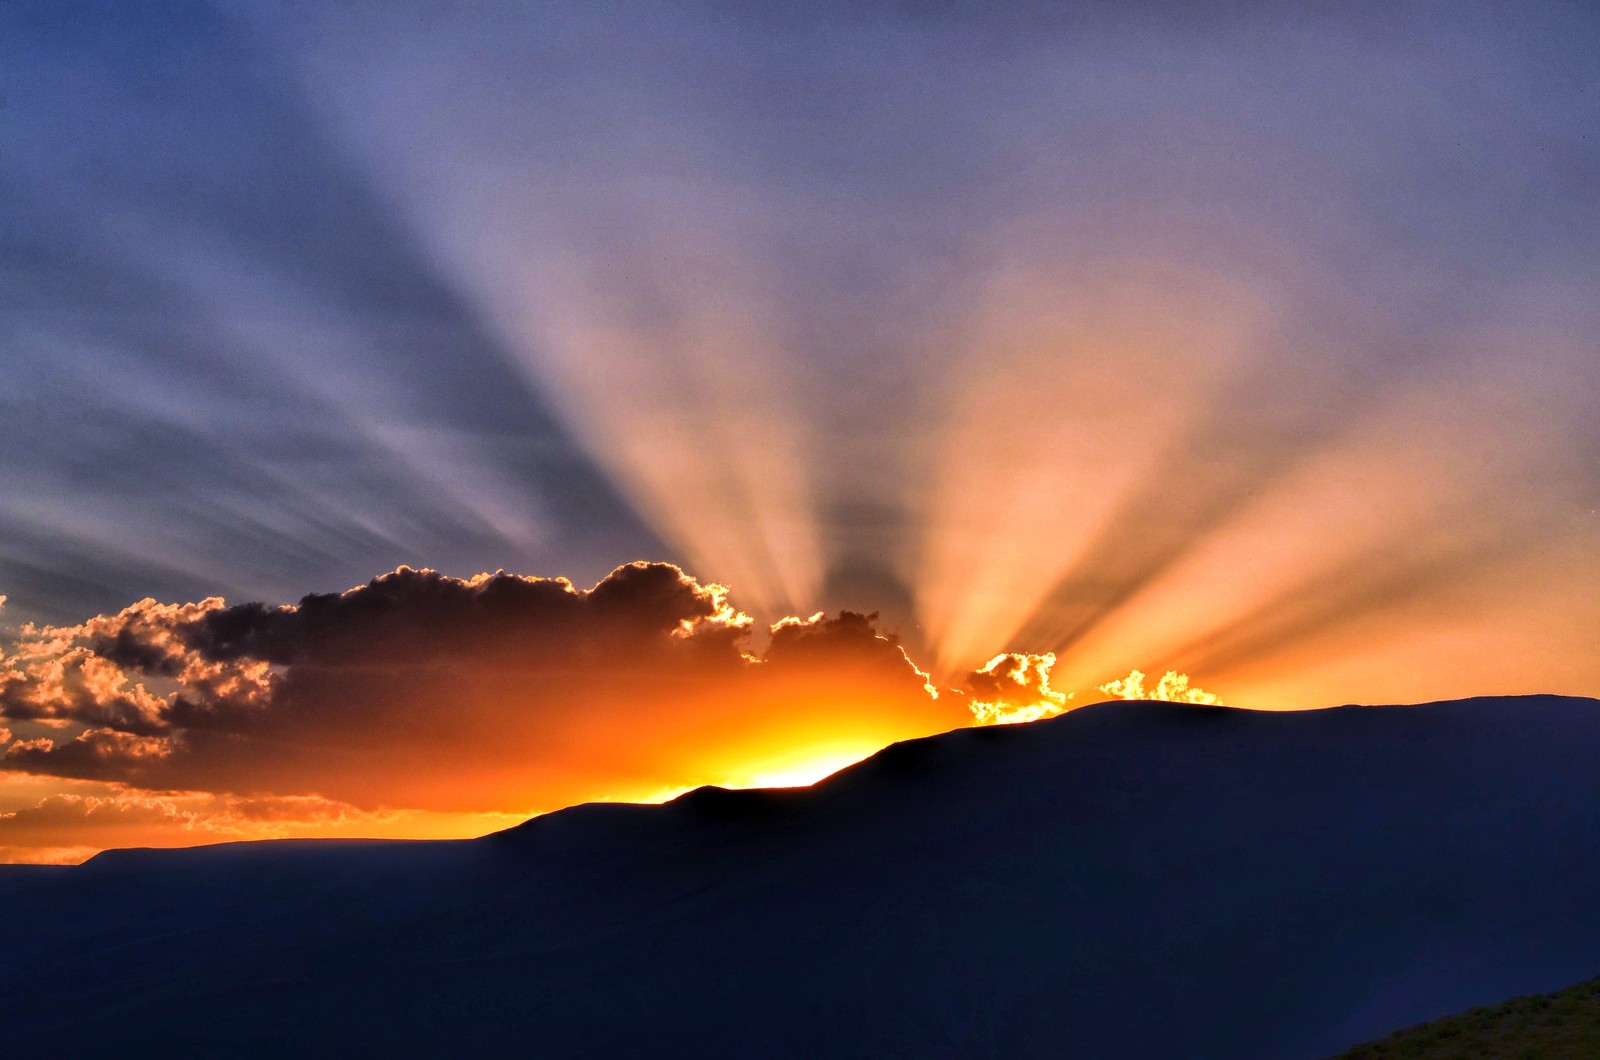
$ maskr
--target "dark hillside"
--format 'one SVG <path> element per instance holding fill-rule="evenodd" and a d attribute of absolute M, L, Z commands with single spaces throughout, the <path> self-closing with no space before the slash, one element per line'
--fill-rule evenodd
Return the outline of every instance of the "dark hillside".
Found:
<path fill-rule="evenodd" d="M 1600 964 L 1600 702 L 1530 696 L 1432 705 L 1273 713 L 1142 703 L 1093 706 L 1035 725 L 963 730 L 895 746 L 811 789 L 738 792 L 702 788 L 663 806 L 586 805 L 479 840 L 431 843 L 262 843 L 173 851 L 115 851 L 68 871 L 0 874 L 0 986 L 9 1055 L 440 1055 L 517 1050 L 541 1055 L 860 1056 L 890 1055 L 1319 1058 L 1416 1022 L 1583 979 Z"/>

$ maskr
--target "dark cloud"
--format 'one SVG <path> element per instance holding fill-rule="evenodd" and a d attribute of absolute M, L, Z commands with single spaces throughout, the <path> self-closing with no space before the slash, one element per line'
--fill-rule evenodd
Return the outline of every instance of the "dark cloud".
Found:
<path fill-rule="evenodd" d="M 718 624 L 721 590 L 702 587 L 670 565 L 635 563 L 618 568 L 591 590 L 579 592 L 566 579 L 525 577 L 502 573 L 464 580 L 404 567 L 345 593 L 309 595 L 290 608 L 248 604 L 208 613 L 182 632 L 186 646 L 218 662 L 252 657 L 276 666 L 418 665 L 449 658 L 491 658 L 507 664 L 540 664 L 593 648 L 641 655 L 683 646 L 687 627 Z M 743 628 L 729 615 L 720 620 L 724 630 Z"/>
<path fill-rule="evenodd" d="M 85 729 L 72 739 L 58 742 L 49 737 L 15 742 L 0 757 L 0 767 L 16 771 L 77 779 L 112 781 L 143 787 L 164 787 L 165 767 L 176 749 L 172 739 L 144 735 L 108 728 Z"/>
<path fill-rule="evenodd" d="M 782 620 L 773 626 L 770 644 L 764 654 L 764 660 L 775 669 L 801 669 L 819 663 L 832 664 L 847 661 L 856 666 L 894 676 L 906 676 L 908 667 L 916 672 L 897 636 L 877 632 L 879 614 L 842 611 L 835 618 L 819 613 L 808 619 L 791 618 Z"/>

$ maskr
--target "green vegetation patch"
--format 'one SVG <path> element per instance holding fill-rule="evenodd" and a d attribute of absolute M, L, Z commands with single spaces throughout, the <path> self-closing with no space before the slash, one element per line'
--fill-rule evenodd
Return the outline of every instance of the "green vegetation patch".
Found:
<path fill-rule="evenodd" d="M 1432 1060 L 1593 1060 L 1600 1057 L 1600 979 L 1587 981 L 1555 993 L 1530 995 L 1399 1031 L 1382 1040 L 1358 1046 L 1341 1055 L 1337 1060 L 1388 1060 L 1392 1058 L 1424 1058 Z"/>

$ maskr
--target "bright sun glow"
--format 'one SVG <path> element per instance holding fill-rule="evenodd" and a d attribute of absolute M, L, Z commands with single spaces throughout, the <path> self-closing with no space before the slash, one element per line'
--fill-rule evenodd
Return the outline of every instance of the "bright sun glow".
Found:
<path fill-rule="evenodd" d="M 861 760 L 882 749 L 882 744 L 856 740 L 845 740 L 805 746 L 763 758 L 721 782 L 721 786 L 733 788 L 760 788 L 809 786 Z"/>
<path fill-rule="evenodd" d="M 733 789 L 808 787 L 882 749 L 883 744 L 866 741 L 836 741 L 821 746 L 813 744 L 785 753 L 765 757 L 738 771 L 703 783 Z M 600 801 L 619 801 L 643 803 L 667 803 L 702 784 L 663 787 L 644 796 L 606 798 Z"/>

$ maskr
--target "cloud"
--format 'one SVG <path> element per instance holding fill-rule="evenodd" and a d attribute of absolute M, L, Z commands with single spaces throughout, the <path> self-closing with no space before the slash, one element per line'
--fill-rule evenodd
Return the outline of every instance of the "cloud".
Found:
<path fill-rule="evenodd" d="M 65 627 L 24 626 L 17 645 L 0 657 L 0 714 L 17 721 L 74 721 L 129 733 L 152 734 L 163 730 L 164 700 L 144 684 L 130 681 L 129 672 L 174 679 L 202 688 L 209 674 L 204 660 L 195 657 L 179 642 L 177 630 L 223 604 L 215 597 L 195 605 L 162 605 L 147 599 L 113 616 L 98 616 L 80 625 Z"/>
<path fill-rule="evenodd" d="M 70 740 L 57 741 L 49 736 L 15 742 L 0 757 L 0 767 L 10 770 L 57 775 L 81 779 L 114 780 L 135 783 L 160 783 L 162 771 L 158 767 L 173 755 L 175 747 L 173 740 L 103 728 L 83 730 Z"/>
<path fill-rule="evenodd" d="M 624 790 L 654 791 L 694 774 L 710 777 L 759 752 L 845 734 L 886 742 L 959 724 L 894 637 L 877 630 L 877 616 L 848 612 L 782 620 L 770 628 L 764 651 L 752 652 L 752 621 L 732 606 L 725 587 L 702 584 L 669 563 L 631 563 L 584 590 L 563 579 L 495 573 L 464 579 L 403 567 L 342 593 L 312 595 L 288 606 L 228 605 L 218 597 L 182 605 L 149 601 L 69 627 L 26 626 L 0 660 L 0 716 L 23 736 L 0 753 L 0 770 L 161 790 L 199 791 L 238 797 L 314 796 L 359 808 L 452 812 L 533 812 Z"/>
<path fill-rule="evenodd" d="M 1144 683 L 1146 674 L 1135 668 L 1127 677 L 1098 686 L 1099 691 L 1123 700 L 1143 700 L 1208 705 L 1223 705 L 1220 697 L 1201 688 L 1191 686 L 1188 675 L 1168 670 L 1160 679 L 1154 688 L 1146 689 Z"/>
<path fill-rule="evenodd" d="M 794 617 L 782 619 L 770 627 L 771 639 L 763 659 L 775 675 L 800 671 L 811 665 L 845 666 L 877 674 L 890 681 L 907 680 L 907 669 L 918 678 L 930 698 L 938 698 L 937 689 L 930 683 L 928 674 L 916 667 L 896 635 L 880 633 L 876 627 L 880 614 L 841 611 L 836 618 L 827 618 L 821 611 L 805 619 Z"/>
<path fill-rule="evenodd" d="M 1053 653 L 1035 654 L 1003 653 L 992 658 L 981 668 L 968 675 L 964 684 L 971 711 L 978 724 L 1012 724 L 1039 720 L 1057 715 L 1067 710 L 1071 695 L 1055 691 L 1050 684 L 1050 675 L 1057 658 Z"/>
<path fill-rule="evenodd" d="M 966 677 L 962 690 L 976 723 L 980 725 L 1023 723 L 1053 717 L 1071 709 L 1072 694 L 1059 692 L 1051 687 L 1052 670 L 1058 659 L 1053 653 L 1033 654 L 1005 653 L 996 656 L 983 666 Z M 1191 684 L 1187 675 L 1173 671 L 1166 672 L 1153 688 L 1145 688 L 1145 672 L 1135 669 L 1127 677 L 1096 686 L 1098 691 L 1123 700 L 1148 700 L 1221 706 L 1221 697 Z"/>

